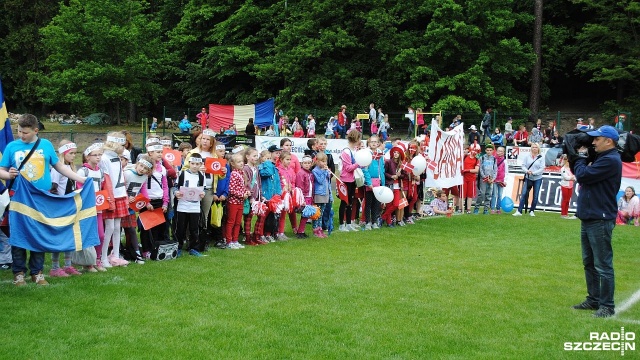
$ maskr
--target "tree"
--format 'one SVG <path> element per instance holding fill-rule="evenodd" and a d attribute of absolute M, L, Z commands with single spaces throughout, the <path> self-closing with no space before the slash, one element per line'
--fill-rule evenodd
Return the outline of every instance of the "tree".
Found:
<path fill-rule="evenodd" d="M 68 5 L 61 5 L 60 11 L 48 25 L 42 29 L 43 43 L 48 52 L 46 63 L 48 70 L 47 76 L 41 78 L 41 84 L 38 89 L 43 102 L 51 104 L 60 103 L 69 103 L 76 110 L 81 112 L 106 110 L 120 121 L 120 106 L 129 102 L 139 105 L 147 104 L 150 99 L 156 98 L 162 92 L 156 80 L 162 68 L 161 57 L 165 50 L 157 34 L 161 24 L 152 20 L 144 12 L 148 2 L 141 0 L 71 0 Z"/>

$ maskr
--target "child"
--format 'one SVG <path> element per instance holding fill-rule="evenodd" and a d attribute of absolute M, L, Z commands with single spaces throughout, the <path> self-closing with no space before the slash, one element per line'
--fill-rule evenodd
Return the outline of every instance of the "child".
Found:
<path fill-rule="evenodd" d="M 393 202 L 386 204 L 385 210 L 381 218 L 389 227 L 394 227 L 392 214 L 396 213 L 397 224 L 400 226 L 404 226 L 401 215 L 401 209 L 398 209 L 402 195 L 401 190 L 401 182 L 406 180 L 406 173 L 401 168 L 401 164 L 404 159 L 405 153 L 403 143 L 398 142 L 398 144 L 390 149 L 390 158 L 386 160 L 384 164 L 385 174 L 385 182 L 393 191 L 394 195 Z"/>
<path fill-rule="evenodd" d="M 575 216 L 569 216 L 568 213 L 570 202 L 573 192 L 574 188 L 574 184 L 576 179 L 574 175 L 571 171 L 567 155 L 562 156 L 561 180 L 560 182 L 562 199 L 561 202 L 561 218 L 568 219 L 575 219 Z"/>
<path fill-rule="evenodd" d="M 381 138 L 383 142 L 386 142 L 388 138 L 388 131 L 390 128 L 388 115 L 386 113 L 384 116 L 384 120 L 380 125 L 378 129 L 378 134 Z"/>
<path fill-rule="evenodd" d="M 347 135 L 351 132 L 354 131 L 358 131 L 359 123 L 360 125 L 359 120 L 356 119 L 356 120 L 352 122 L 349 129 L 346 133 Z"/>
<path fill-rule="evenodd" d="M 52 261 L 52 267 L 48 276 L 55 277 L 67 277 L 71 275 L 82 275 L 72 266 L 71 257 L 73 252 L 69 251 L 64 253 L 64 268 L 61 270 L 59 263 L 60 252 L 54 252 L 51 257 Z M 77 150 L 77 145 L 69 140 L 64 139 L 60 141 L 58 150 L 59 160 L 63 162 L 64 166 L 72 171 L 76 171 L 74 163 Z M 51 176 L 52 184 L 51 193 L 62 195 L 68 194 L 76 189 L 76 183 L 58 172 L 54 168 L 51 171 Z"/>
<path fill-rule="evenodd" d="M 505 148 L 501 146 L 497 148 L 495 155 L 496 161 L 496 177 L 493 184 L 493 190 L 491 200 L 491 204 L 492 214 L 500 214 L 501 200 L 502 199 L 503 189 L 506 185 L 505 180 L 506 171 L 505 156 Z"/>
<path fill-rule="evenodd" d="M 427 216 L 438 215 L 449 215 L 453 213 L 453 209 L 449 209 L 448 206 L 447 197 L 446 193 L 442 190 L 437 190 L 434 198 L 431 202 L 426 212 Z"/>
<path fill-rule="evenodd" d="M 201 209 L 199 201 L 183 199 L 184 195 L 181 190 L 184 188 L 197 188 L 199 191 L 199 199 L 204 198 L 204 176 L 199 170 L 202 165 L 202 156 L 198 153 L 193 153 L 187 161 L 189 162 L 189 168 L 180 172 L 176 186 L 178 190 L 175 192 L 175 196 L 178 200 L 177 209 L 177 216 L 176 237 L 179 243 L 179 249 L 182 249 L 185 239 L 187 227 L 189 230 L 189 254 L 196 257 L 204 256 L 197 250 L 203 247 L 199 245 L 199 222 Z"/>
<path fill-rule="evenodd" d="M 465 156 L 463 162 L 463 183 L 462 198 L 466 198 L 466 213 L 471 214 L 471 206 L 473 198 L 475 198 L 477 194 L 476 189 L 477 185 L 476 184 L 477 175 L 479 172 L 479 163 L 472 143 L 465 151 Z"/>
<path fill-rule="evenodd" d="M 321 238 L 326 238 L 327 236 L 323 231 L 322 224 L 325 212 L 330 212 L 331 196 L 331 176 L 328 167 L 327 161 L 328 157 L 323 151 L 316 154 L 316 165 L 313 169 L 312 172 L 314 180 L 313 189 L 314 199 L 314 203 L 320 208 L 321 214 L 320 218 L 313 220 L 313 231 L 315 236 Z"/>
<path fill-rule="evenodd" d="M 262 201 L 261 194 L 261 179 L 257 167 L 259 160 L 259 154 L 255 148 L 248 148 L 245 152 L 245 165 L 243 169 L 243 173 L 245 178 L 246 189 L 250 192 L 249 201 L 250 208 L 253 209 L 253 203 L 257 201 Z M 248 214 L 244 214 L 244 222 L 245 242 L 249 245 L 254 245 L 253 242 L 256 242 L 260 244 L 266 244 L 261 242 L 259 236 L 262 236 L 262 226 L 264 223 L 264 217 L 261 223 L 261 216 L 259 216 L 254 228 L 254 233 L 251 232 L 251 224 L 253 215 L 251 210 L 249 210 Z"/>
<path fill-rule="evenodd" d="M 330 176 L 335 173 L 336 167 L 331 152 L 326 149 L 327 145 L 327 140 L 325 136 L 320 135 L 316 137 L 316 148 L 319 153 L 324 153 L 327 157 L 327 165 Z M 322 215 L 322 230 L 328 230 L 330 226 L 330 222 L 332 221 L 330 211 L 332 207 L 333 198 L 330 196 L 326 205 L 325 208 L 328 211 L 324 211 Z"/>
<path fill-rule="evenodd" d="M 373 135 L 367 140 L 367 144 L 374 158 L 368 167 L 363 168 L 363 172 L 365 177 L 365 183 L 366 187 L 365 192 L 365 203 L 364 207 L 365 225 L 365 230 L 379 229 L 379 227 L 377 219 L 380 217 L 381 208 L 381 204 L 375 197 L 373 191 L 373 187 L 385 186 L 384 165 L 384 159 L 380 150 L 379 151 L 380 142 L 377 135 Z"/>
<path fill-rule="evenodd" d="M 296 173 L 291 164 L 292 154 L 288 151 L 282 151 L 279 158 L 279 163 L 277 166 L 280 177 L 282 191 L 284 196 L 285 193 L 291 194 L 296 182 Z M 276 240 L 287 240 L 288 238 L 284 233 L 286 216 L 285 216 L 284 209 L 279 218 L 278 233 L 276 236 Z M 288 214 L 291 226 L 295 234 L 297 230 L 297 218 L 294 209 L 289 209 Z"/>
<path fill-rule="evenodd" d="M 490 202 L 493 188 L 493 184 L 495 180 L 497 172 L 497 163 L 496 159 L 493 155 L 494 147 L 491 143 L 485 146 L 485 153 L 480 160 L 480 175 L 481 181 L 477 199 L 475 205 L 474 214 L 478 214 L 480 206 L 484 206 L 483 214 L 485 215 L 489 213 Z"/>
<path fill-rule="evenodd" d="M 316 124 L 315 120 L 312 115 L 309 115 L 309 118 L 307 126 L 307 137 L 311 138 L 315 137 L 316 132 L 315 130 Z"/>
<path fill-rule="evenodd" d="M 313 205 L 313 197 L 314 193 L 313 189 L 314 179 L 313 175 L 311 171 L 312 162 L 312 158 L 308 156 L 304 156 L 301 162 L 302 170 L 296 174 L 296 187 L 302 190 L 306 205 Z M 308 218 L 301 215 L 300 222 L 297 231 L 296 238 L 308 238 L 305 232 L 305 227 L 307 223 Z"/>
<path fill-rule="evenodd" d="M 103 217 L 105 224 L 105 242 L 102 247 L 101 259 L 103 267 L 108 268 L 114 266 L 127 266 L 129 262 L 120 258 L 120 247 L 121 219 L 129 214 L 126 190 L 124 183 L 124 176 L 120 160 L 120 156 L 123 152 L 126 139 L 120 132 L 111 132 L 107 134 L 107 140 L 103 146 L 103 153 L 99 165 L 105 177 L 108 176 L 110 185 L 108 188 L 111 208 L 103 212 Z M 113 247 L 111 256 L 107 258 L 108 247 L 111 242 Z"/>
<path fill-rule="evenodd" d="M 169 200 L 169 190 L 167 182 L 167 173 L 165 168 L 162 164 L 162 158 L 163 146 L 158 142 L 151 142 L 146 145 L 147 153 L 153 165 L 152 170 L 146 183 L 146 186 L 151 206 L 155 209 L 161 208 L 165 214 L 165 221 Z M 165 233 L 166 221 L 150 229 L 144 230 L 141 226 L 140 235 L 145 259 L 150 259 L 151 253 L 153 246 L 152 242 L 162 241 L 166 240 Z"/>
<path fill-rule="evenodd" d="M 154 117 L 152 120 L 152 124 L 150 125 L 150 129 L 149 129 L 151 133 L 155 133 L 158 127 L 158 122 L 157 118 Z"/>
<path fill-rule="evenodd" d="M 243 215 L 243 205 L 246 199 L 250 196 L 250 192 L 247 188 L 244 180 L 244 176 L 243 172 L 244 162 L 242 154 L 238 153 L 231 156 L 231 164 L 232 170 L 229 183 L 229 197 L 227 203 L 227 212 L 226 233 L 228 237 L 228 243 L 227 248 L 232 249 L 240 249 L 244 247 L 238 243 L 238 238 Z"/>
<path fill-rule="evenodd" d="M 180 171 L 182 168 L 187 158 L 187 154 L 193 149 L 192 145 L 188 142 L 185 141 L 180 144 L 178 148 L 178 151 L 180 151 L 182 155 L 181 158 L 181 164 L 179 165 L 177 170 Z"/>
<path fill-rule="evenodd" d="M 261 193 L 263 198 L 268 201 L 275 195 L 282 196 L 282 191 L 279 173 L 272 159 L 272 153 L 281 150 L 272 146 L 268 150 L 264 150 L 261 154 L 261 162 L 258 168 L 261 179 Z M 277 225 L 275 230 L 271 229 L 264 229 L 264 235 L 258 239 L 262 242 L 276 242 L 274 237 L 277 233 Z M 263 217 L 264 218 L 263 223 L 270 214 L 270 210 L 268 208 Z"/>
<path fill-rule="evenodd" d="M 221 205 L 223 213 L 220 227 L 214 226 L 211 225 L 211 221 L 209 221 L 211 232 L 212 240 L 215 241 L 214 245 L 216 248 L 223 249 L 227 246 L 226 240 L 230 238 L 226 232 L 226 231 L 227 215 L 226 206 L 229 193 L 229 176 L 220 177 L 215 175 L 214 177 L 218 177 L 218 181 L 212 181 L 212 204 Z M 219 144 L 215 146 L 215 151 L 218 158 L 223 159 L 225 158 L 225 145 Z M 225 167 L 227 171 L 226 174 L 231 174 L 231 169 L 230 164 L 228 161 Z"/>
<path fill-rule="evenodd" d="M 149 175 L 153 167 L 153 163 L 151 159 L 148 155 L 143 154 L 135 165 L 127 165 L 128 160 L 124 155 L 122 161 L 123 167 L 125 167 L 124 178 L 129 204 L 133 202 L 139 193 L 148 198 L 146 185 L 149 179 Z M 121 222 L 121 226 L 124 230 L 126 247 L 130 258 L 138 264 L 144 264 L 144 258 L 141 253 L 136 230 L 137 222 L 137 216 L 131 209 L 128 216 L 122 218 Z M 153 210 L 152 206 L 148 204 L 146 209 Z"/>
<path fill-rule="evenodd" d="M 309 148 L 304 150 L 304 155 L 306 155 L 312 158 L 312 159 L 315 158 L 317 151 L 317 145 L 316 147 L 317 140 L 316 138 L 312 138 L 307 141 L 307 147 Z"/>
<path fill-rule="evenodd" d="M 87 148 L 83 153 L 83 165 L 77 172 L 78 175 L 91 179 L 94 183 L 94 191 L 97 192 L 106 188 L 108 177 L 105 178 L 103 172 L 99 167 L 99 163 L 103 153 L 103 143 L 94 143 Z M 102 265 L 101 252 L 102 254 L 102 245 L 104 242 L 104 224 L 102 211 L 97 211 L 98 234 L 101 242 L 95 248 L 97 256 L 96 266 L 85 266 L 85 270 L 89 272 L 103 272 L 107 270 Z M 78 183 L 76 188 L 81 188 L 83 184 Z"/>
<path fill-rule="evenodd" d="M 183 119 L 181 121 L 178 126 L 182 133 L 185 134 L 189 134 L 192 127 L 192 126 L 188 118 L 188 115 L 185 114 Z"/>
<path fill-rule="evenodd" d="M 420 183 L 420 176 L 417 176 L 410 171 L 406 171 L 407 179 L 403 184 L 403 191 L 405 192 L 405 196 L 408 202 L 408 206 L 403 210 L 404 222 L 408 224 L 414 224 L 414 218 L 412 214 L 418 199 L 418 187 Z M 409 144 L 408 149 L 405 155 L 405 162 L 410 164 L 413 158 L 418 154 L 418 150 L 420 146 L 419 142 L 413 139 Z"/>
<path fill-rule="evenodd" d="M 329 120 L 326 126 L 325 135 L 326 138 L 333 138 L 334 134 L 334 130 L 336 121 L 335 117 L 332 116 Z"/>
<path fill-rule="evenodd" d="M 268 130 L 266 132 L 265 130 L 264 136 L 268 136 L 272 137 L 276 136 L 273 125 L 270 125 Z"/>

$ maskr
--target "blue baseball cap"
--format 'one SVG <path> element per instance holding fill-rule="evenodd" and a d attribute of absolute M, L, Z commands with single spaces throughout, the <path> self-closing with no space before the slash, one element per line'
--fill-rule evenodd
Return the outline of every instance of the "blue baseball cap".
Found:
<path fill-rule="evenodd" d="M 617 130 L 613 127 L 609 125 L 604 125 L 602 126 L 596 130 L 587 132 L 588 135 L 595 137 L 604 137 L 612 139 L 614 141 L 618 141 L 619 139 L 619 135 Z"/>

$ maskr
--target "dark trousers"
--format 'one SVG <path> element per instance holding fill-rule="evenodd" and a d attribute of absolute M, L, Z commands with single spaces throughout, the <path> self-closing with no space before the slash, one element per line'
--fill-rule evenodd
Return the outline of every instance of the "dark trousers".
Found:
<path fill-rule="evenodd" d="M 182 249 L 185 242 L 185 240 L 187 229 L 189 230 L 189 244 L 188 248 L 189 250 L 193 249 L 199 251 L 203 250 L 200 245 L 199 232 L 199 226 L 200 212 L 195 213 L 177 212 L 176 238 L 177 238 L 179 245 L 179 249 Z"/>

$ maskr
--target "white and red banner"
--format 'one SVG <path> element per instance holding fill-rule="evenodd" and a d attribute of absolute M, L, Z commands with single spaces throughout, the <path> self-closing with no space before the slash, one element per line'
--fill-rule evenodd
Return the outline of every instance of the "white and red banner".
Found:
<path fill-rule="evenodd" d="M 431 135 L 428 150 L 428 166 L 427 170 L 426 187 L 448 188 L 457 185 L 461 185 L 463 181 L 462 171 L 464 150 L 464 132 L 463 124 L 458 125 L 452 131 L 444 131 L 438 127 L 438 122 L 433 119 L 431 127 Z"/>

